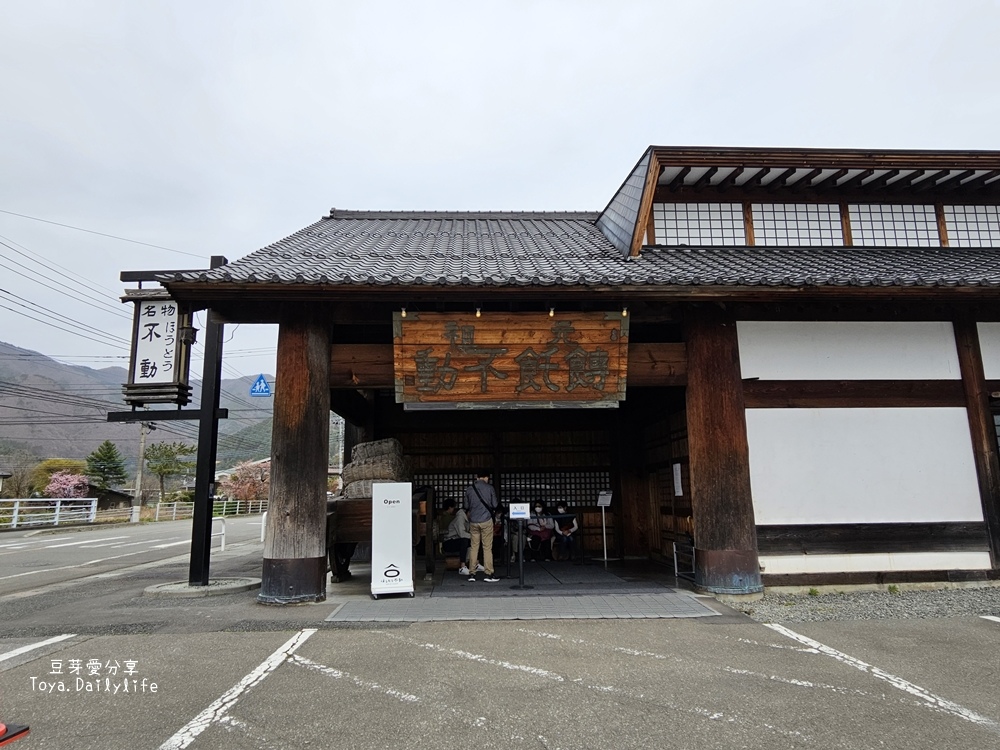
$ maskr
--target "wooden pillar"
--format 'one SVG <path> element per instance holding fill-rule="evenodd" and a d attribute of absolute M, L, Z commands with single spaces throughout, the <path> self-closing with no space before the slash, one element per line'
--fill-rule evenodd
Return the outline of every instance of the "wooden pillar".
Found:
<path fill-rule="evenodd" d="M 989 394 L 986 385 L 977 325 L 973 320 L 965 319 L 954 322 L 954 326 L 960 369 L 962 378 L 979 489 L 988 536 L 992 565 L 994 569 L 1000 568 L 1000 463 L 994 422 L 989 403 Z"/>
<path fill-rule="evenodd" d="M 685 322 L 688 358 L 688 382 L 686 394 L 692 509 L 696 556 L 695 585 L 705 591 L 724 594 L 756 594 L 762 591 L 750 481 L 749 454 L 736 325 L 735 321 L 720 308 L 707 307 L 691 311 Z"/>
<path fill-rule="evenodd" d="M 273 415 L 270 499 L 265 540 L 262 581 L 258 601 L 267 604 L 289 604 L 324 601 L 326 594 L 326 508 L 330 407 L 329 369 L 330 365 L 330 336 L 327 324 L 315 313 L 301 312 L 280 322 L 277 352 L 277 370 Z"/>

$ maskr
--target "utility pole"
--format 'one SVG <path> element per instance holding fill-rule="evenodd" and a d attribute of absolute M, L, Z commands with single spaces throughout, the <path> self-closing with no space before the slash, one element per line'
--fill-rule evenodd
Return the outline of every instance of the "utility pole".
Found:
<path fill-rule="evenodd" d="M 147 430 L 156 429 L 150 423 L 144 422 L 140 422 L 140 438 L 138 464 L 136 479 L 136 485 L 133 497 L 130 522 L 134 523 L 138 523 L 140 519 L 140 514 L 142 502 L 142 490 L 143 472 Z"/>

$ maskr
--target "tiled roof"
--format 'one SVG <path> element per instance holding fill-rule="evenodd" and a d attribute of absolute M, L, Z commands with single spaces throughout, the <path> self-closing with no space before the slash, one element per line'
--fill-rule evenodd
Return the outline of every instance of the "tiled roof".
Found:
<path fill-rule="evenodd" d="M 333 211 L 330 216 L 280 241 L 215 270 L 163 275 L 162 282 L 204 282 L 216 284 L 320 284 L 334 286 L 608 286 L 815 286 L 932 287 L 975 286 L 1000 287 L 1000 248 L 752 247 L 645 247 L 640 257 L 624 258 L 595 224 L 597 213 L 497 212 L 367 212 Z"/>

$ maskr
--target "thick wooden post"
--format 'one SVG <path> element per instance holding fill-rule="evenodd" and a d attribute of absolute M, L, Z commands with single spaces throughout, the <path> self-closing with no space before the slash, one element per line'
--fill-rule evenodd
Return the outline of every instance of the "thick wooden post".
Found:
<path fill-rule="evenodd" d="M 986 385 L 980 345 L 976 323 L 968 319 L 955 321 L 954 326 L 960 369 L 964 390 L 975 464 L 984 517 L 988 534 L 992 565 L 993 569 L 1000 568 L 1000 465 L 994 421 L 989 406 L 989 395 Z"/>
<path fill-rule="evenodd" d="M 303 313 L 282 321 L 279 328 L 275 398 L 273 415 L 271 484 L 264 552 L 262 584 L 257 601 L 268 604 L 289 604 L 323 601 L 326 596 L 326 505 L 330 408 L 329 368 L 330 364 L 330 335 L 328 326 L 315 314 Z"/>
<path fill-rule="evenodd" d="M 686 393 L 692 508 L 696 556 L 695 585 L 705 591 L 724 594 L 754 594 L 762 592 L 750 482 L 749 454 L 736 325 L 733 319 L 719 308 L 705 308 L 692 312 L 685 325 L 688 357 L 688 384 Z"/>

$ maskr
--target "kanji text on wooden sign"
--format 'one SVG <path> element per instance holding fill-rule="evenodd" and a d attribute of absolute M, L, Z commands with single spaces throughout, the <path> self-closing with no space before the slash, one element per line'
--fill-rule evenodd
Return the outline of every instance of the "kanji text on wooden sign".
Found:
<path fill-rule="evenodd" d="M 471 314 L 411 313 L 405 318 L 399 313 L 394 313 L 394 362 L 397 403 L 478 404 L 505 402 L 528 406 L 558 402 L 603 403 L 625 399 L 628 335 L 628 319 L 619 312 L 575 313 L 485 313 L 480 317 Z"/>

